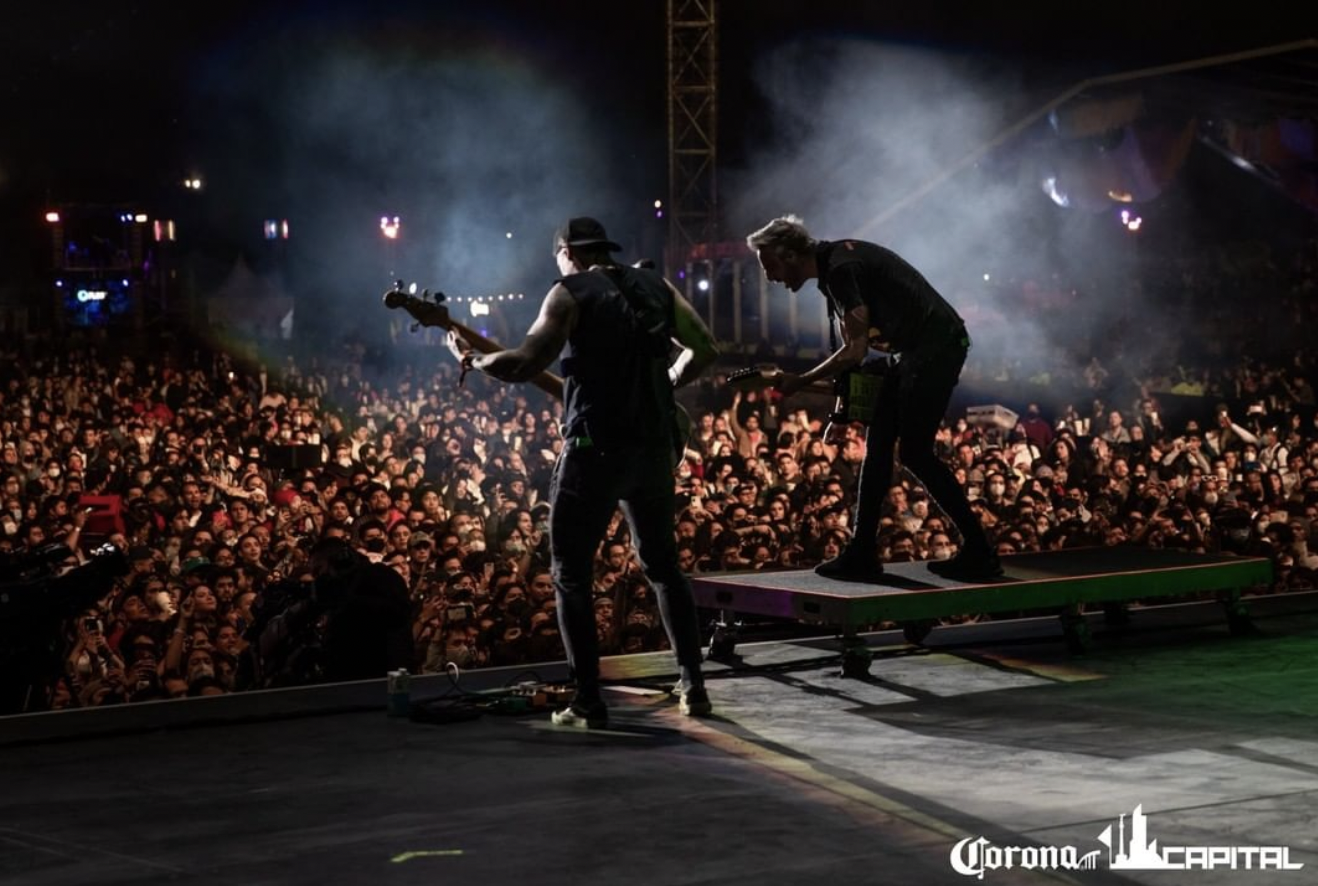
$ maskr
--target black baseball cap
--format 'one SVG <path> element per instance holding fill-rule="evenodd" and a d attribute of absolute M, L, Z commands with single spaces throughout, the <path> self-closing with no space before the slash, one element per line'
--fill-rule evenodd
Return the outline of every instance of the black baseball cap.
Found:
<path fill-rule="evenodd" d="M 621 251 L 622 247 L 608 238 L 605 228 L 598 220 L 588 217 L 576 217 L 570 219 L 556 231 L 554 243 L 555 251 L 562 244 L 573 246 L 602 245 L 610 251 Z"/>

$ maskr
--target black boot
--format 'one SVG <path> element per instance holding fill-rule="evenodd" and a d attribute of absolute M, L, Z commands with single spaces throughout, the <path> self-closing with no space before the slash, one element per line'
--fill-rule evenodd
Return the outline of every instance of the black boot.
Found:
<path fill-rule="evenodd" d="M 839 555 L 816 566 L 815 571 L 820 576 L 839 581 L 880 583 L 883 575 L 883 566 L 878 561 L 875 549 L 862 547 L 854 544 L 842 551 Z"/>

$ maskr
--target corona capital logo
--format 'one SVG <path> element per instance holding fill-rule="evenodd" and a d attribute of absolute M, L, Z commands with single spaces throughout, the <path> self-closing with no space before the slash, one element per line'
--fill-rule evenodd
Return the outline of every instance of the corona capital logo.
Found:
<path fill-rule="evenodd" d="M 1305 865 L 1290 861 L 1288 846 L 1158 846 L 1158 840 L 1148 840 L 1148 817 L 1142 812 L 1142 804 L 1136 806 L 1130 816 L 1130 832 L 1127 838 L 1125 813 L 1119 817 L 1115 844 L 1111 824 L 1095 838 L 1107 848 L 1108 867 L 1113 870 L 1301 870 Z M 1057 847 L 1041 846 L 997 846 L 982 836 L 977 838 L 964 838 L 951 849 L 949 862 L 957 873 L 983 880 L 987 871 L 1017 868 L 1032 870 L 1091 870 L 1097 868 L 1102 849 L 1083 853 L 1074 846 Z"/>

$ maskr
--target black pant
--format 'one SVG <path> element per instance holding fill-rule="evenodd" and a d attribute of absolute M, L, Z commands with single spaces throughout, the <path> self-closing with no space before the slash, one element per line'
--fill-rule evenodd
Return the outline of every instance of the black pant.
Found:
<path fill-rule="evenodd" d="M 980 523 L 950 469 L 936 456 L 934 438 L 944 417 L 966 357 L 967 345 L 961 340 L 907 354 L 882 378 L 868 434 L 857 497 L 854 543 L 873 548 L 884 500 L 893 483 L 893 456 L 895 447 L 901 463 L 922 482 L 935 503 L 944 511 L 961 533 L 964 548 L 973 554 L 988 553 L 988 542 Z"/>
<path fill-rule="evenodd" d="M 599 649 L 592 593 L 594 556 L 616 507 L 620 505 L 629 524 L 642 568 L 656 591 L 660 612 L 684 681 L 699 685 L 702 654 L 698 617 L 690 583 L 678 566 L 674 529 L 674 488 L 669 449 L 602 451 L 594 446 L 565 449 L 556 466 L 551 486 L 550 545 L 562 637 L 579 696 L 591 702 L 599 696 Z"/>

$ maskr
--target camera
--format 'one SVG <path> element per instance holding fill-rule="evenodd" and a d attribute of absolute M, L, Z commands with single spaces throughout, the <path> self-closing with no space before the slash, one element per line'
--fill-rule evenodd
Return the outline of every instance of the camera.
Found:
<path fill-rule="evenodd" d="M 474 607 L 470 604 L 463 603 L 459 605 L 451 606 L 447 609 L 446 618 L 447 622 L 456 622 L 465 621 L 474 616 Z"/>
<path fill-rule="evenodd" d="M 90 633 L 100 632 L 103 629 L 99 618 L 93 617 L 86 617 L 83 622 L 83 626 L 86 631 Z"/>

